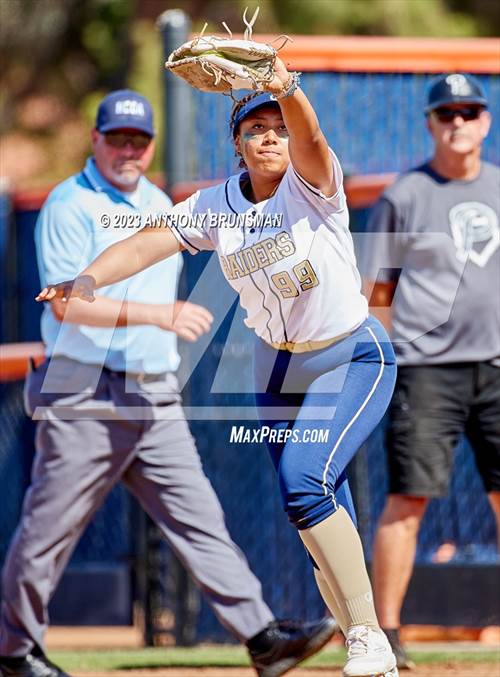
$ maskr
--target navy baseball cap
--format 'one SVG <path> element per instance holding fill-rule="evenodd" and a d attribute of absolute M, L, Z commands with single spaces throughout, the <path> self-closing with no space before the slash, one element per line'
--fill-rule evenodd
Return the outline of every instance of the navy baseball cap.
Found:
<path fill-rule="evenodd" d="M 95 127 L 98 131 L 103 133 L 118 129 L 129 128 L 139 130 L 154 137 L 153 112 L 151 105 L 147 99 L 133 90 L 126 89 L 115 91 L 106 96 L 101 102 L 97 111 Z"/>
<path fill-rule="evenodd" d="M 262 107 L 272 105 L 279 108 L 279 105 L 275 97 L 271 94 L 267 92 L 264 92 L 251 99 L 241 107 L 232 121 L 232 133 L 234 134 L 242 120 L 255 110 Z"/>
<path fill-rule="evenodd" d="M 425 109 L 426 114 L 437 108 L 446 105 L 459 103 L 470 104 L 475 104 L 487 107 L 488 103 L 485 93 L 479 81 L 469 74 L 456 73 L 452 73 L 435 78 L 429 85 L 427 105 Z"/>

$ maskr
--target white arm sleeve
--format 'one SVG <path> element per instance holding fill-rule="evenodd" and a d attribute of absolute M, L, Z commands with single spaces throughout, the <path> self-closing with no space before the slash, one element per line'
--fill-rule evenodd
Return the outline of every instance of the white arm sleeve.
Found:
<path fill-rule="evenodd" d="M 209 228 L 209 214 L 207 210 L 203 211 L 202 204 L 202 191 L 197 191 L 187 199 L 175 205 L 169 213 L 168 223 L 174 235 L 183 246 L 192 254 L 196 254 L 201 251 L 206 250 L 215 250 L 216 244 L 213 238 L 214 234 L 214 229 Z"/>
<path fill-rule="evenodd" d="M 325 196 L 320 190 L 309 183 L 302 177 L 298 173 L 290 163 L 284 178 L 293 197 L 298 201 L 310 203 L 314 206 L 319 208 L 329 214 L 335 214 L 346 210 L 346 200 L 343 185 L 343 173 L 339 162 L 333 150 L 329 149 L 330 154 L 332 161 L 335 184 L 338 188 L 335 194 L 330 197 Z"/>

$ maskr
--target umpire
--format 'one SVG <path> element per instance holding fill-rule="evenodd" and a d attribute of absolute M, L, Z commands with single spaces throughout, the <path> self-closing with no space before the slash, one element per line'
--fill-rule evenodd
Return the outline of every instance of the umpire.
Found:
<path fill-rule="evenodd" d="M 5 677 L 69 677 L 46 657 L 44 649 L 48 602 L 84 529 L 113 486 L 121 480 L 152 517 L 205 594 L 218 618 L 250 651 L 252 662 L 262 677 L 277 676 L 321 648 L 334 632 L 333 619 L 308 624 L 277 622 L 262 598 L 261 585 L 249 569 L 246 559 L 227 533 L 221 506 L 205 474 L 184 416 L 175 373 L 179 363 L 176 335 L 192 342 L 210 329 L 212 318 L 206 308 L 176 301 L 176 289 L 182 258 L 178 255 L 134 276 L 131 280 L 107 286 L 91 305 L 73 298 L 67 304 L 54 300 L 43 309 L 42 335 L 46 348 L 46 362 L 27 377 L 26 404 L 30 414 L 37 408 L 46 413 L 37 425 L 35 463 L 21 518 L 4 566 L 0 634 L 0 669 Z M 132 90 L 119 90 L 105 97 L 99 106 L 92 138 L 93 154 L 82 171 L 55 187 L 41 211 L 36 229 L 36 245 L 42 285 L 72 278 L 111 243 L 130 235 L 150 215 L 164 214 L 172 206 L 169 198 L 143 176 L 154 155 L 153 113 L 148 100 Z"/>
<path fill-rule="evenodd" d="M 453 462 L 453 450 L 462 433 L 466 433 L 475 453 L 477 465 L 499 528 L 500 520 L 500 291 L 499 168 L 481 160 L 481 147 L 492 123 L 486 96 L 479 82 L 470 75 L 454 73 L 438 77 L 430 86 L 426 110 L 427 126 L 434 143 L 434 153 L 429 162 L 403 175 L 383 196 L 371 214 L 368 230 L 378 235 L 362 253 L 364 275 L 371 281 L 373 305 L 389 308 L 392 315 L 392 336 L 398 361 L 398 378 L 391 406 L 387 438 L 391 490 L 376 534 L 373 563 L 374 589 L 378 616 L 392 644 L 400 669 L 413 667 L 399 641 L 400 612 L 412 571 L 419 527 L 430 499 L 447 494 Z"/>

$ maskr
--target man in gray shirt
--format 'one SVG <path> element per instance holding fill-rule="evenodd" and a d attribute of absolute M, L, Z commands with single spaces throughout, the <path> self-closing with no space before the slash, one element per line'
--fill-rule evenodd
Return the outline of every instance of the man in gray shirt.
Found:
<path fill-rule="evenodd" d="M 435 144 L 431 161 L 401 176 L 384 194 L 369 218 L 368 231 L 361 255 L 361 265 L 371 306 L 391 331 L 399 369 L 387 433 L 390 479 L 390 493 L 376 534 L 373 564 L 374 589 L 378 615 L 396 654 L 399 668 L 413 667 L 399 641 L 400 612 L 412 572 L 419 527 L 430 498 L 447 494 L 453 461 L 453 450 L 461 434 L 466 433 L 475 453 L 476 461 L 499 528 L 500 518 L 500 291 L 499 168 L 481 160 L 481 147 L 491 123 L 484 91 L 476 78 L 458 73 L 437 77 L 430 87 L 426 110 L 427 126 Z"/>

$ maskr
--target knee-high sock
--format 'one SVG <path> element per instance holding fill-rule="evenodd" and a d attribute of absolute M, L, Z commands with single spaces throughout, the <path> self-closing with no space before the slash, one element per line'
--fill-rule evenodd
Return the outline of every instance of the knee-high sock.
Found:
<path fill-rule="evenodd" d="M 360 537 L 351 519 L 342 505 L 337 511 L 326 519 L 310 528 L 299 531 L 300 536 L 323 575 L 339 606 L 341 613 L 347 623 L 347 628 L 358 625 L 367 625 L 379 631 L 379 627 L 374 606 L 371 585 L 367 572 Z"/>
<path fill-rule="evenodd" d="M 347 636 L 347 629 L 348 623 L 343 613 L 342 609 L 320 570 L 314 567 L 314 574 L 317 585 L 323 600 L 340 627 L 344 636 Z"/>

